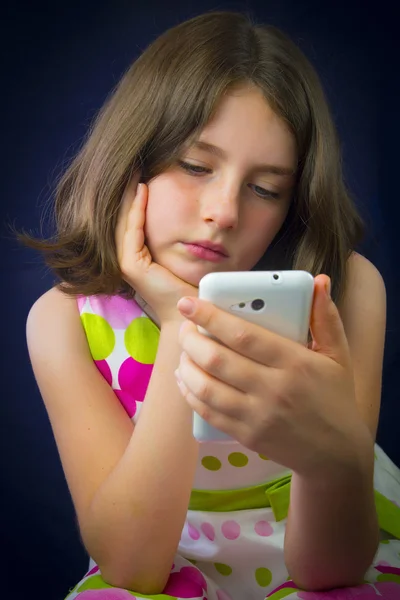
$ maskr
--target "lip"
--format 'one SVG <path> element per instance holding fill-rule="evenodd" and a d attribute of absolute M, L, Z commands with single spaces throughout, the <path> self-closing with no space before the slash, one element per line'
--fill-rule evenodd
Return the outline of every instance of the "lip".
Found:
<path fill-rule="evenodd" d="M 228 254 L 226 250 L 222 245 L 213 243 L 208 241 L 197 241 L 193 242 L 182 242 L 188 252 L 193 256 L 201 260 L 212 262 L 222 262 L 228 258 Z"/>
<path fill-rule="evenodd" d="M 223 245 L 214 243 L 210 241 L 206 240 L 198 240 L 200 241 L 187 242 L 187 244 L 201 247 L 219 254 L 226 258 L 230 256 L 229 255 L 226 249 Z"/>

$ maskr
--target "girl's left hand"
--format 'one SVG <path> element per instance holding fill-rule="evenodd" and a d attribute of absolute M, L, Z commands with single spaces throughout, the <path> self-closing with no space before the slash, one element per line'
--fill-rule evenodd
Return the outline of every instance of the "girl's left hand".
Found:
<path fill-rule="evenodd" d="M 331 282 L 325 274 L 315 277 L 313 306 L 310 326 L 313 340 L 311 349 L 219 309 L 208 302 L 190 297 L 193 313 L 183 309 L 188 298 L 181 299 L 178 304 L 180 311 L 192 323 L 186 322 L 181 328 L 180 341 L 183 351 L 176 375 L 178 384 L 185 399 L 201 417 L 245 446 L 300 474 L 313 475 L 324 472 L 327 466 L 342 466 L 359 457 L 361 445 L 366 439 L 366 428 L 357 409 L 351 356 L 340 314 L 325 287 Z M 217 342 L 198 332 L 196 325 L 200 325 L 222 343 Z"/>

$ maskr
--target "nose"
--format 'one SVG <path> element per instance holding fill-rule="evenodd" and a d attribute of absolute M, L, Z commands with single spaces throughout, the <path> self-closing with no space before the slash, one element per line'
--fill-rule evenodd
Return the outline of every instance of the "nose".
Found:
<path fill-rule="evenodd" d="M 208 189 L 204 193 L 201 200 L 201 215 L 203 220 L 211 224 L 215 224 L 220 229 L 233 229 L 237 227 L 239 219 L 239 192 L 236 186 L 232 185 L 223 187 L 217 186 Z"/>

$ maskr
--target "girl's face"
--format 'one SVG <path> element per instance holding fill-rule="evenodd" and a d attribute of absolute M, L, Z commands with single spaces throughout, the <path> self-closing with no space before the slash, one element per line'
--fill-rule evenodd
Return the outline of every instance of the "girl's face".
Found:
<path fill-rule="evenodd" d="M 149 192 L 145 229 L 146 241 L 154 261 L 165 267 L 181 279 L 197 287 L 204 274 L 217 271 L 250 270 L 261 258 L 283 224 L 289 208 L 294 186 L 297 157 L 295 140 L 283 121 L 273 112 L 257 88 L 241 88 L 223 98 L 214 117 L 203 130 L 196 142 L 181 155 L 179 162 L 149 182 Z"/>

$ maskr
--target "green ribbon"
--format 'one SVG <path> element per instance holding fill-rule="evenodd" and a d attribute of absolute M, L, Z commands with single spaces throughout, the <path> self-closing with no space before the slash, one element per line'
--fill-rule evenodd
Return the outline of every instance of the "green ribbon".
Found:
<path fill-rule="evenodd" d="M 240 510 L 267 508 L 271 507 L 275 518 L 277 522 L 287 518 L 290 501 L 291 473 L 269 482 L 244 488 L 224 490 L 192 490 L 189 505 L 189 510 L 211 512 L 228 512 Z M 375 502 L 380 529 L 388 533 L 397 539 L 400 539 L 400 508 L 379 492 L 374 489 Z"/>
<path fill-rule="evenodd" d="M 192 490 L 189 505 L 189 510 L 212 512 L 229 512 L 239 510 L 253 509 L 271 507 L 277 522 L 287 517 L 290 499 L 290 489 L 291 475 L 287 475 L 277 479 L 254 486 L 230 490 Z"/>

